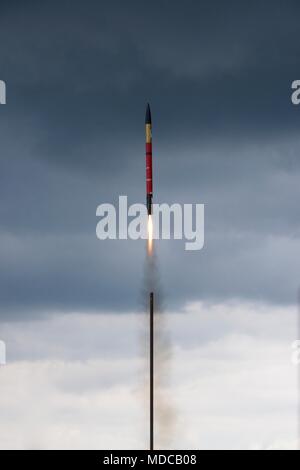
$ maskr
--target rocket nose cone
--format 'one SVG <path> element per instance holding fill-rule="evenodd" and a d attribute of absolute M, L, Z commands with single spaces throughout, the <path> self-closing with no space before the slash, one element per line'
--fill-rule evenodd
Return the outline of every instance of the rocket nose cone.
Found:
<path fill-rule="evenodd" d="M 150 106 L 148 102 L 147 104 L 146 110 L 145 123 L 147 124 L 151 124 L 151 115 Z"/>

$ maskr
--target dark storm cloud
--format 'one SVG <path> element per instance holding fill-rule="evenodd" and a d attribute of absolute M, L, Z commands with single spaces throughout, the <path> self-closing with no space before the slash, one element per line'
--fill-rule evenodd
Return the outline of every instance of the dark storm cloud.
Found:
<path fill-rule="evenodd" d="M 1 240 L 0 305 L 3 312 L 61 309 L 124 310 L 136 307 L 144 254 L 141 245 L 128 242 L 100 242 L 95 239 L 96 207 L 100 202 L 115 202 L 119 194 L 128 194 L 130 202 L 144 201 L 144 137 L 143 118 L 145 102 L 151 100 L 154 118 L 155 182 L 156 200 L 169 202 L 202 202 L 206 204 L 206 244 L 203 252 L 186 254 L 180 244 L 162 244 L 161 263 L 167 292 L 176 292 L 170 303 L 199 298 L 213 299 L 239 297 L 292 303 L 300 274 L 297 265 L 299 226 L 297 215 L 299 160 L 299 110 L 290 103 L 290 83 L 299 77 L 298 2 L 255 2 L 245 6 L 238 2 L 151 2 L 151 8 L 143 2 L 64 2 L 4 3 L 0 20 L 0 78 L 7 81 L 8 105 L 0 107 L 0 194 Z"/>
<path fill-rule="evenodd" d="M 196 132 L 201 139 L 209 140 L 225 134 L 228 138 L 251 138 L 253 133 L 265 135 L 278 129 L 296 129 L 295 110 L 289 105 L 290 81 L 298 74 L 297 61 L 299 46 L 296 38 L 298 4 L 293 2 L 284 7 L 278 2 L 255 6 L 241 7 L 238 2 L 227 2 L 226 9 L 189 1 L 184 9 L 180 2 L 155 2 L 148 9 L 140 2 L 121 3 L 109 2 L 91 3 L 92 7 L 86 8 L 75 3 L 62 2 L 57 7 L 53 4 L 30 7 L 15 7 L 3 15 L 0 33 L 2 75 L 11 83 L 11 109 L 37 118 L 41 124 L 43 135 L 37 135 L 38 151 L 57 164 L 77 165 L 90 171 L 103 163 L 102 154 L 107 165 L 112 158 L 122 164 L 121 155 L 112 144 L 112 137 L 116 136 L 127 144 L 137 137 L 140 111 L 146 96 L 150 98 L 156 112 L 156 127 L 165 131 L 168 140 L 175 135 L 185 143 L 187 138 L 194 140 Z M 82 154 L 88 142 L 97 141 L 97 152 L 89 147 L 83 162 Z"/>

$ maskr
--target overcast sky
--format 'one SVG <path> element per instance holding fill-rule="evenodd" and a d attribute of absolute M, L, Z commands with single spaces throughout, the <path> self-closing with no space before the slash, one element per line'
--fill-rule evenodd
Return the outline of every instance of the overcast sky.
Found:
<path fill-rule="evenodd" d="M 151 104 L 153 127 L 154 198 L 156 203 L 205 203 L 205 247 L 200 252 L 186 252 L 182 241 L 159 241 L 157 245 L 158 265 L 167 313 L 186 312 L 188 305 L 238 305 L 241 312 L 246 305 L 256 305 L 261 315 L 266 311 L 296 312 L 297 292 L 300 282 L 299 160 L 300 142 L 299 133 L 300 109 L 291 103 L 291 84 L 299 75 L 299 1 L 269 1 L 263 2 L 171 1 L 96 1 L 82 2 L 61 0 L 40 2 L 2 2 L 0 18 L 0 78 L 7 84 L 7 105 L 0 105 L 0 320 L 0 338 L 10 343 L 9 355 L 14 367 L 33 367 L 36 360 L 51 361 L 56 359 L 40 344 L 29 354 L 27 345 L 33 331 L 38 336 L 54 322 L 57 329 L 61 317 L 65 323 L 68 315 L 88 316 L 92 329 L 99 326 L 98 319 L 138 314 L 145 266 L 145 247 L 142 241 L 101 241 L 96 238 L 96 207 L 102 203 L 115 203 L 120 195 L 127 195 L 130 203 L 145 202 L 144 112 L 147 101 Z M 115 347 L 85 351 L 85 359 L 102 358 L 104 349 L 108 362 L 127 351 L 127 345 L 121 341 Z M 63 339 L 56 333 L 58 351 L 62 344 L 75 348 L 75 333 Z M 12 340 L 14 327 L 23 324 L 24 337 L 21 342 Z M 219 331 L 224 341 L 230 333 L 231 323 Z M 65 350 L 59 358 L 72 363 L 75 358 Z M 289 335 L 277 347 L 289 352 Z M 192 334 L 192 325 L 184 339 L 187 345 Z M 113 324 L 106 337 L 114 337 Z M 276 442 L 271 436 L 267 444 Z"/>

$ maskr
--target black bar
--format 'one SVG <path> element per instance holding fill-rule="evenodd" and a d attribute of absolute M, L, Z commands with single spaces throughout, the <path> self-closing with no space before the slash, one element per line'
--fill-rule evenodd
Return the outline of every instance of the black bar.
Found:
<path fill-rule="evenodd" d="M 154 450 L 154 307 L 153 302 L 154 298 L 153 291 L 150 294 L 150 450 Z"/>

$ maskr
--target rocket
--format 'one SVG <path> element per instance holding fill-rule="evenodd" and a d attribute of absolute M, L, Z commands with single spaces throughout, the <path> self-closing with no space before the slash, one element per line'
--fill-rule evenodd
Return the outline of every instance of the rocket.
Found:
<path fill-rule="evenodd" d="M 152 128 L 151 113 L 149 104 L 147 104 L 145 120 L 146 144 L 146 202 L 148 215 L 152 215 L 152 203 L 153 194 L 152 171 Z"/>

